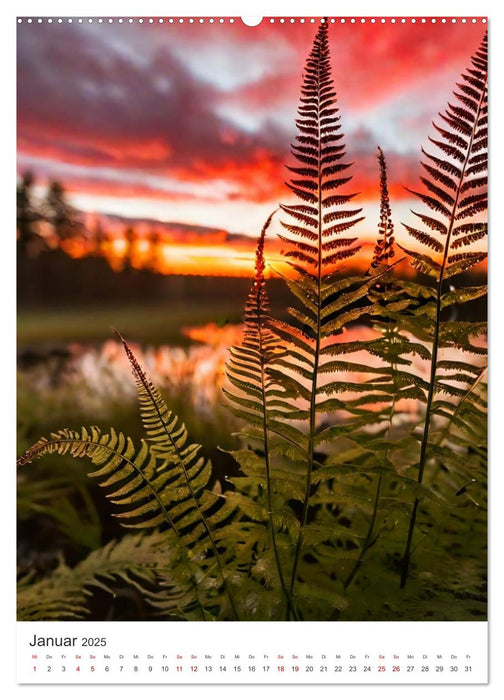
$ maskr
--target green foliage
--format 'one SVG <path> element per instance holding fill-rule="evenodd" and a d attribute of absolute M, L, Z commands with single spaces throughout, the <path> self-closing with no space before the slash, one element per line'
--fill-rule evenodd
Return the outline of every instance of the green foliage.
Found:
<path fill-rule="evenodd" d="M 139 531 L 99 548 L 84 535 L 81 543 L 93 551 L 72 568 L 61 560 L 50 576 L 24 575 L 19 584 L 20 619 L 83 619 L 89 600 L 97 586 L 110 594 L 118 580 L 134 588 L 154 613 L 164 618 L 212 620 L 484 619 L 486 614 L 485 560 L 486 444 L 486 382 L 485 323 L 455 320 L 456 309 L 486 294 L 486 286 L 462 286 L 463 273 L 485 258 L 484 250 L 475 249 L 487 231 L 481 217 L 486 207 L 486 36 L 454 93 L 459 104 L 449 106 L 434 143 L 439 155 L 425 152 L 423 191 L 413 193 L 435 214 L 415 213 L 419 227 L 404 225 L 413 247 L 401 246 L 417 276 L 402 280 L 391 263 L 396 245 L 385 155 L 379 148 L 380 214 L 376 246 L 367 274 L 344 276 L 340 265 L 360 250 L 358 238 L 347 233 L 363 219 L 344 189 L 350 179 L 330 68 L 327 22 L 319 28 L 305 70 L 289 186 L 297 199 L 281 206 L 289 274 L 285 282 L 292 298 L 288 320 L 272 318 L 264 274 L 264 247 L 272 213 L 258 239 L 254 283 L 245 304 L 243 342 L 230 350 L 224 391 L 229 408 L 241 422 L 240 447 L 230 452 L 238 471 L 223 483 L 216 481 L 211 464 L 146 375 L 126 341 L 121 338 L 137 387 L 144 437 L 138 442 L 112 428 L 62 429 L 35 443 L 19 460 L 20 467 L 49 453 L 88 459 L 94 466 L 89 476 L 100 484 L 122 525 Z M 73 511 L 66 499 L 65 485 L 49 478 L 41 486 L 39 507 L 69 527 Z M 369 338 L 347 340 L 344 328 L 358 323 L 374 329 Z M 97 520 L 89 504 L 89 521 Z"/>
<path fill-rule="evenodd" d="M 121 580 L 135 587 L 144 595 L 148 595 L 148 587 L 156 582 L 156 573 L 158 566 L 161 570 L 173 557 L 169 537 L 155 533 L 151 535 L 127 535 L 118 542 L 111 542 L 106 546 L 90 553 L 88 557 L 73 568 L 69 568 L 62 560 L 50 577 L 34 582 L 29 574 L 18 582 L 18 618 L 26 620 L 34 620 L 81 619 L 87 614 L 86 601 L 92 594 L 92 589 L 98 587 L 113 595 L 110 582 Z"/>
<path fill-rule="evenodd" d="M 483 260 L 487 252 L 471 250 L 453 253 L 455 249 L 468 248 L 486 235 L 486 225 L 481 222 L 479 215 L 487 209 L 487 78 L 488 74 L 487 53 L 487 35 L 471 60 L 472 67 L 467 69 L 454 94 L 456 104 L 449 104 L 445 113 L 440 115 L 448 128 L 433 124 L 441 138 L 431 140 L 441 153 L 448 155 L 449 160 L 432 155 L 423 150 L 428 162 L 421 162 L 428 176 L 420 178 L 430 194 L 412 192 L 437 214 L 435 219 L 417 214 L 428 230 L 417 231 L 407 227 L 409 233 L 424 246 L 442 254 L 441 261 L 427 261 L 429 254 L 423 253 L 419 269 L 424 272 L 427 267 L 435 298 L 415 314 L 411 328 L 416 335 L 431 338 L 432 346 L 429 377 L 417 479 L 419 484 L 423 483 L 430 455 L 445 466 L 452 461 L 454 445 L 448 440 L 441 440 L 434 451 L 431 443 L 432 423 L 435 416 L 439 414 L 439 402 L 434 401 L 439 395 L 463 399 L 474 380 L 474 374 L 480 374 L 483 367 L 471 357 L 474 348 L 470 338 L 485 332 L 476 324 L 464 324 L 443 320 L 442 313 L 458 295 L 445 294 L 445 278 L 454 278 Z M 411 549 L 419 500 L 414 500 L 405 549 L 402 561 L 401 586 L 405 585 L 408 577 Z M 448 366 L 440 364 L 438 355 L 446 348 L 461 350 L 467 353 L 463 361 L 451 360 Z M 459 299 L 466 300 L 471 298 L 471 292 L 459 294 Z M 420 254 L 413 254 L 412 263 L 416 268 Z M 478 409 L 484 412 L 484 403 L 479 403 Z M 446 409 L 441 415 L 446 417 Z M 474 396 L 469 401 L 473 404 Z"/>

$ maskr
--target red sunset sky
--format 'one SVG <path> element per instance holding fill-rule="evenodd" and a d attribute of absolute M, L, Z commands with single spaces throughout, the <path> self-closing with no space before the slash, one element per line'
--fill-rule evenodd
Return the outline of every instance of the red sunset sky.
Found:
<path fill-rule="evenodd" d="M 106 23 L 19 23 L 18 29 L 18 172 L 33 170 L 42 185 L 52 178 L 62 181 L 74 206 L 88 213 L 173 222 L 256 236 L 269 213 L 292 195 L 284 184 L 290 144 L 296 133 L 295 121 L 303 69 L 317 26 L 309 22 L 282 23 L 265 18 L 257 28 L 246 27 L 241 21 L 178 23 Z M 359 191 L 366 219 L 359 231 L 363 237 L 374 235 L 378 219 L 378 173 L 375 148 L 380 145 L 387 156 L 393 213 L 396 224 L 407 222 L 412 201 L 403 186 L 418 188 L 420 147 L 433 132 L 431 121 L 444 109 L 458 78 L 483 37 L 485 25 L 478 23 L 417 23 L 354 24 L 337 20 L 329 26 L 332 65 L 349 161 L 354 161 L 352 191 Z M 226 245 L 225 237 L 205 240 L 203 232 L 186 241 L 179 234 L 176 242 L 181 255 L 204 245 L 206 264 L 220 257 Z M 249 259 L 249 246 L 241 244 Z"/>

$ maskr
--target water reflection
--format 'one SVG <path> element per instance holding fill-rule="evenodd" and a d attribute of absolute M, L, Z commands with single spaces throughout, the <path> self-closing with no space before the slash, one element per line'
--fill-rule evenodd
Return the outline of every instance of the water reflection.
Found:
<path fill-rule="evenodd" d="M 241 343 L 243 326 L 229 324 L 222 326 L 213 323 L 203 326 L 183 328 L 183 333 L 194 342 L 187 348 L 167 346 L 143 347 L 130 343 L 134 353 L 154 384 L 171 395 L 180 397 L 186 405 L 201 415 L 210 416 L 216 404 L 224 403 L 221 391 L 225 381 L 225 365 L 230 346 Z M 81 406 L 100 415 L 104 405 L 111 401 L 134 400 L 136 388 L 122 344 L 112 338 L 100 347 L 94 347 L 72 344 L 63 352 L 54 351 L 25 371 L 34 390 L 44 393 L 56 386 L 69 389 Z M 344 329 L 339 337 L 341 342 L 364 341 L 378 337 L 378 332 L 370 327 L 357 326 Z M 398 421 L 410 421 L 420 418 L 420 404 L 416 399 L 401 400 L 396 406 Z M 412 364 L 408 371 L 429 380 L 429 362 L 412 353 L 410 357 Z M 463 359 L 480 365 L 481 359 L 456 350 L 442 350 L 439 359 Z M 361 350 L 346 357 L 350 361 L 378 367 L 380 361 Z M 339 372 L 337 378 L 354 383 L 369 381 L 369 372 Z M 321 421 L 338 420 L 339 415 L 320 416 Z M 350 398 L 358 395 L 347 392 L 337 398 Z"/>

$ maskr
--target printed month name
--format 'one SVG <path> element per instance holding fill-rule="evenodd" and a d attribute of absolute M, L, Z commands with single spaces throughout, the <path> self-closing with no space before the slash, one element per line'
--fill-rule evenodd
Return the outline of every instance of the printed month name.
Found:
<path fill-rule="evenodd" d="M 33 641 L 29 642 L 29 646 L 37 646 L 50 647 L 54 646 L 59 647 L 64 646 L 66 647 L 71 646 L 75 646 L 78 637 L 38 637 L 34 634 Z"/>
<path fill-rule="evenodd" d="M 39 637 L 35 634 L 32 639 L 34 640 L 29 642 L 29 646 L 48 647 L 68 647 L 76 645 L 78 637 Z M 82 638 L 80 642 L 81 646 L 106 646 L 106 638 L 102 637 L 100 638 L 91 637 L 87 638 Z"/>

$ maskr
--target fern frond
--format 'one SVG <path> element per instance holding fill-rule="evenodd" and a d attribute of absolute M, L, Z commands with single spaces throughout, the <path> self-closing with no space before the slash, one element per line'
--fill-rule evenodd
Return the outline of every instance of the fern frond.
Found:
<path fill-rule="evenodd" d="M 369 426 L 386 421 L 387 427 L 378 452 L 374 453 L 366 445 L 367 438 L 356 440 L 357 447 L 350 451 L 351 459 L 355 455 L 363 460 L 361 464 L 353 468 L 353 474 L 362 470 L 377 482 L 368 519 L 366 533 L 361 542 L 357 542 L 358 555 L 343 581 L 344 591 L 348 588 L 359 571 L 370 548 L 379 536 L 375 534 L 382 495 L 384 479 L 388 476 L 397 480 L 397 472 L 389 458 L 390 448 L 386 441 L 392 431 L 396 408 L 396 404 L 413 390 L 417 398 L 423 399 L 423 388 L 414 376 L 405 370 L 404 366 L 410 366 L 411 346 L 407 338 L 400 334 L 395 316 L 410 305 L 409 297 L 403 298 L 403 291 L 393 280 L 391 273 L 384 277 L 384 284 L 375 285 L 369 297 L 384 304 L 385 318 L 381 321 L 375 321 L 375 327 L 383 334 L 379 342 L 374 342 L 371 353 L 382 360 L 383 366 L 371 369 L 365 366 L 359 369 L 364 373 L 375 372 L 366 384 L 373 383 L 374 392 L 379 388 L 382 393 L 372 395 L 372 402 L 384 402 L 384 410 L 377 410 L 375 405 L 363 430 L 369 431 Z M 389 260 L 395 255 L 392 215 L 388 190 L 386 161 L 382 150 L 378 148 L 378 157 L 380 172 L 380 219 L 378 227 L 378 239 L 374 252 L 371 268 L 389 265 Z M 346 458 L 344 452 L 339 459 L 329 461 L 325 469 L 331 470 L 333 462 L 339 471 Z M 383 383 L 377 387 L 376 377 Z"/>
<path fill-rule="evenodd" d="M 336 399 L 328 399 L 323 389 L 324 383 L 329 394 L 345 390 L 345 384 L 323 380 L 333 372 L 332 366 L 321 363 L 322 352 L 337 343 L 336 333 L 344 324 L 360 318 L 374 309 L 365 298 L 375 279 L 338 279 L 337 272 L 340 263 L 355 256 L 360 249 L 357 238 L 348 233 L 362 218 L 360 208 L 348 206 L 356 195 L 342 191 L 352 178 L 348 174 L 351 164 L 345 160 L 345 149 L 330 66 L 327 22 L 322 22 L 318 31 L 306 64 L 297 124 L 299 133 L 292 149 L 293 158 L 300 164 L 289 168 L 291 172 L 303 177 L 287 183 L 293 193 L 301 200 L 301 204 L 286 204 L 281 207 L 294 221 L 282 221 L 286 233 L 282 238 L 287 244 L 286 256 L 296 278 L 287 282 L 299 305 L 289 308 L 291 323 L 275 321 L 273 331 L 286 343 L 287 355 L 274 361 L 270 373 L 279 385 L 291 387 L 298 399 L 294 408 L 285 408 L 284 421 L 301 421 L 304 426 L 301 430 L 302 440 L 296 437 L 283 448 L 304 465 L 304 487 L 302 494 L 301 528 L 298 536 L 290 578 L 290 596 L 294 597 L 303 542 L 303 529 L 308 523 L 313 470 L 318 467 L 315 452 L 317 429 L 317 416 L 329 406 L 330 400 L 333 406 L 342 404 Z M 291 605 L 287 618 L 293 613 Z"/>
<path fill-rule="evenodd" d="M 275 437 L 273 416 L 282 417 L 282 406 L 290 406 L 285 400 L 289 395 L 287 391 L 276 384 L 270 368 L 273 361 L 284 354 L 279 339 L 271 330 L 271 319 L 269 315 L 269 304 L 264 275 L 265 264 L 264 257 L 265 236 L 273 218 L 274 212 L 268 217 L 259 237 L 256 250 L 254 282 L 246 303 L 244 321 L 245 328 L 242 346 L 233 346 L 226 368 L 226 375 L 233 388 L 224 392 L 232 410 L 241 417 L 248 417 L 248 422 L 261 427 L 260 449 L 264 456 L 259 460 L 260 466 L 258 471 L 257 455 L 249 450 L 233 454 L 247 476 L 240 479 L 232 479 L 233 483 L 240 488 L 250 484 L 251 474 L 258 479 L 258 483 L 264 483 L 267 514 L 276 570 L 286 604 L 290 605 L 290 595 L 285 582 L 277 540 L 273 502 L 275 492 L 280 492 L 279 485 L 285 492 L 292 484 L 284 474 L 280 480 L 273 478 L 271 448 Z M 237 412 L 235 404 L 241 407 Z"/>
<path fill-rule="evenodd" d="M 227 585 L 219 552 L 216 545 L 213 530 L 226 522 L 232 511 L 226 501 L 208 488 L 211 475 L 211 464 L 199 455 L 201 446 L 189 443 L 186 428 L 167 407 L 158 390 L 151 384 L 125 340 L 120 336 L 132 368 L 137 386 L 142 419 L 148 438 L 142 441 L 139 449 L 135 447 L 131 439 L 111 428 L 110 434 L 104 434 L 96 427 L 79 431 L 65 429 L 40 440 L 18 460 L 19 467 L 46 454 L 70 454 L 74 457 L 90 459 L 98 468 L 88 475 L 98 479 L 100 484 L 107 492 L 107 496 L 120 511 L 115 514 L 127 528 L 152 528 L 167 524 L 180 539 L 182 546 L 204 552 L 206 559 L 204 566 L 209 570 L 214 562 L 220 582 L 224 589 L 232 615 L 236 618 L 237 613 Z"/>
<path fill-rule="evenodd" d="M 301 118 L 296 121 L 300 133 L 292 150 L 293 157 L 301 163 L 302 167 L 287 167 L 292 172 L 305 175 L 303 180 L 294 179 L 286 183 L 301 200 L 310 202 L 312 206 L 299 209 L 299 205 L 281 205 L 283 210 L 305 225 L 294 227 L 287 222 L 282 222 L 292 235 L 289 240 L 292 246 L 291 254 L 296 251 L 303 254 L 303 239 L 318 242 L 313 259 L 302 259 L 312 268 L 322 267 L 322 260 L 317 250 L 322 245 L 321 236 L 330 237 L 341 232 L 344 228 L 330 230 L 322 225 L 322 220 L 327 224 L 331 219 L 333 205 L 340 207 L 334 212 L 335 218 L 351 218 L 345 225 L 345 229 L 357 224 L 357 215 L 361 210 L 342 210 L 340 205 L 349 201 L 354 195 L 340 194 L 339 189 L 351 180 L 349 176 L 334 178 L 333 176 L 347 170 L 351 165 L 342 160 L 345 154 L 343 145 L 336 143 L 342 139 L 339 112 L 330 71 L 327 23 L 322 23 L 314 41 L 313 47 L 306 64 L 304 81 L 301 91 L 303 96 L 298 112 Z M 341 246 L 348 248 L 351 242 L 346 242 Z M 305 168 L 307 157 L 311 167 Z"/>
<path fill-rule="evenodd" d="M 450 160 L 428 156 L 432 164 L 421 163 L 429 176 L 421 179 L 430 194 L 409 190 L 432 209 L 441 214 L 443 227 L 424 219 L 427 228 L 443 235 L 443 240 L 439 241 L 429 233 L 406 227 L 407 231 L 423 245 L 441 253 L 441 262 L 429 261 L 429 255 L 412 254 L 414 267 L 433 276 L 436 282 L 436 300 L 431 312 L 432 330 L 432 354 L 429 385 L 418 469 L 418 483 L 422 484 L 431 443 L 429 438 L 435 393 L 440 391 L 455 396 L 465 394 L 453 384 L 438 380 L 438 351 L 448 330 L 441 318 L 442 307 L 447 305 L 444 290 L 444 280 L 472 268 L 486 257 L 486 253 L 479 251 L 465 251 L 453 253 L 453 249 L 465 248 L 482 239 L 486 230 L 485 224 L 469 220 L 487 209 L 486 177 L 482 175 L 486 170 L 487 131 L 486 127 L 487 105 L 487 39 L 486 33 L 480 47 L 470 59 L 478 74 L 474 76 L 470 68 L 457 85 L 458 89 L 454 94 L 457 102 L 449 105 L 442 117 L 445 128 L 433 124 L 441 138 L 431 140 Z M 405 585 L 408 576 L 411 547 L 418 508 L 418 499 L 414 500 L 406 545 L 402 561 L 401 586 Z M 452 381 L 469 381 L 469 377 L 462 372 L 451 376 Z M 423 333 L 426 328 L 425 320 L 421 320 L 416 329 Z M 469 351 L 470 343 L 464 347 Z"/>
<path fill-rule="evenodd" d="M 392 221 L 387 179 L 387 170 L 386 161 L 382 149 L 378 146 L 378 159 L 380 171 L 380 218 L 378 239 L 374 249 L 371 267 L 376 268 L 383 264 L 388 265 L 390 259 L 394 256 L 395 252 L 393 247 L 394 241 L 394 226 Z"/>
<path fill-rule="evenodd" d="M 147 600 L 153 595 L 159 580 L 159 571 L 170 568 L 174 593 L 170 606 L 165 606 L 164 613 L 178 613 L 201 620 L 202 616 L 191 579 L 187 574 L 189 563 L 185 558 L 183 549 L 177 546 L 177 538 L 165 532 L 155 531 L 149 534 L 127 535 L 117 542 L 113 541 L 102 548 L 94 551 L 72 569 L 62 561 L 50 575 L 38 581 L 32 581 L 33 575 L 18 583 L 17 620 L 60 620 L 83 619 L 88 613 L 88 601 L 93 595 L 93 589 L 100 588 L 113 595 L 113 582 L 121 581 L 134 588 Z"/>
<path fill-rule="evenodd" d="M 215 559 L 219 573 L 233 616 L 237 619 L 237 611 L 226 581 L 223 564 L 215 540 L 213 530 L 227 521 L 231 512 L 225 501 L 208 488 L 211 475 L 211 464 L 199 455 L 201 446 L 188 443 L 188 437 L 186 428 L 169 409 L 158 391 L 148 379 L 125 340 L 118 334 L 128 357 L 137 386 L 142 421 L 154 454 L 162 459 L 164 464 L 176 469 L 176 478 L 171 480 L 170 485 L 175 501 L 179 501 L 178 511 L 184 531 L 191 527 L 191 533 L 184 532 L 184 541 L 191 537 L 193 542 L 202 536 L 208 538 L 208 548 Z"/>
<path fill-rule="evenodd" d="M 89 475 L 100 479 L 100 485 L 108 490 L 107 496 L 116 504 L 125 507 L 116 516 L 124 519 L 126 527 L 155 527 L 164 522 L 177 532 L 173 514 L 168 511 L 171 501 L 167 485 L 158 488 L 159 477 L 166 469 L 166 465 L 161 465 L 144 440 L 140 449 L 136 449 L 131 439 L 111 429 L 109 434 L 103 434 L 96 426 L 79 431 L 64 429 L 54 433 L 48 438 L 42 438 L 29 449 L 18 461 L 18 466 L 22 466 L 47 454 L 69 454 L 76 458 L 88 458 L 99 468 Z"/>

